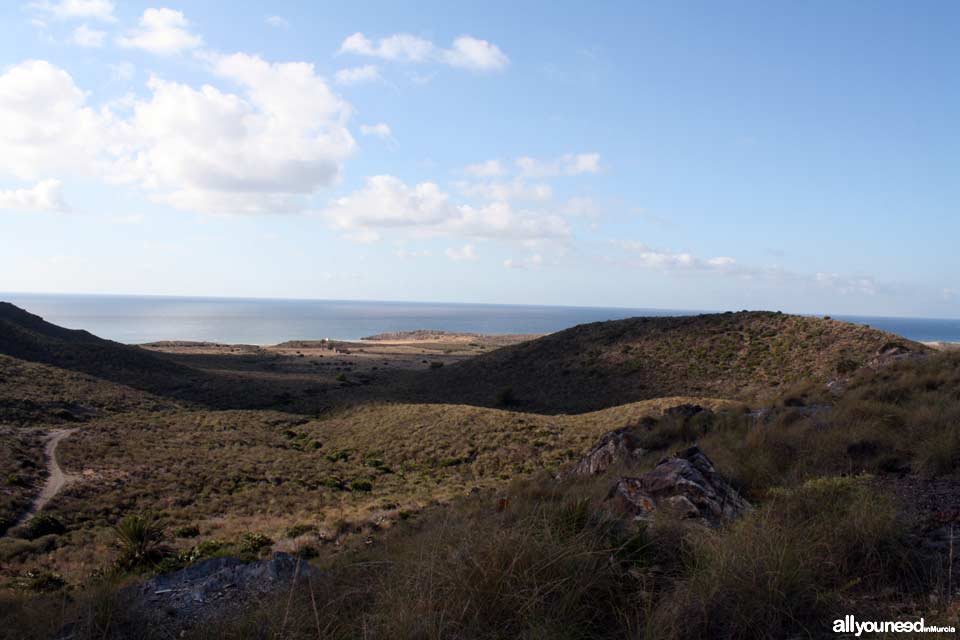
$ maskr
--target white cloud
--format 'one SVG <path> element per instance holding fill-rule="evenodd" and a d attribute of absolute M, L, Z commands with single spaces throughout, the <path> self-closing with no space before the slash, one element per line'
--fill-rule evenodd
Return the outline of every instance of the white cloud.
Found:
<path fill-rule="evenodd" d="M 55 179 L 47 179 L 39 182 L 30 188 L 0 191 L 0 210 L 6 209 L 24 212 L 60 212 L 70 210 L 64 200 L 60 181 Z"/>
<path fill-rule="evenodd" d="M 520 179 L 507 182 L 458 182 L 457 186 L 462 194 L 468 197 L 492 201 L 528 200 L 537 201 L 545 201 L 551 199 L 553 194 L 551 186 L 543 183 L 529 184 Z"/>
<path fill-rule="evenodd" d="M 145 98 L 130 98 L 128 119 L 119 119 L 107 109 L 96 111 L 86 105 L 86 97 L 67 73 L 44 61 L 27 61 L 0 75 L 0 169 L 25 179 L 66 172 L 96 175 L 109 182 L 123 182 L 140 185 L 154 199 L 181 208 L 201 212 L 250 213 L 304 210 L 306 196 L 337 181 L 343 162 L 356 146 L 346 126 L 352 107 L 333 93 L 308 63 L 271 64 L 253 55 L 208 56 L 212 73 L 241 87 L 242 94 L 229 93 L 206 84 L 199 88 L 152 77 L 147 86 L 151 94 Z"/>
<path fill-rule="evenodd" d="M 736 261 L 732 258 L 723 256 L 711 258 L 705 260 L 697 257 L 690 253 L 654 249 L 643 243 L 627 240 L 616 240 L 611 243 L 629 252 L 633 262 L 643 266 L 668 269 L 704 270 L 724 271 L 734 266 Z M 736 273 L 744 273 L 740 271 Z"/>
<path fill-rule="evenodd" d="M 544 257 L 539 253 L 520 260 L 516 260 L 512 258 L 504 260 L 503 264 L 504 268 L 513 269 L 540 268 L 544 263 Z"/>
<path fill-rule="evenodd" d="M 337 84 L 344 85 L 353 85 L 368 82 L 375 82 L 382 81 L 382 77 L 380 73 L 379 68 L 375 65 L 366 65 L 362 66 L 342 69 L 336 72 L 334 77 Z"/>
<path fill-rule="evenodd" d="M 281 28 L 285 29 L 290 27 L 290 23 L 284 18 L 278 15 L 272 15 L 266 18 L 266 22 L 269 26 L 277 28 Z"/>
<path fill-rule="evenodd" d="M 244 89 L 244 96 L 224 92 L 206 85 L 198 89 L 182 84 L 151 78 L 152 99 L 136 104 L 131 125 L 136 134 L 139 150 L 130 165 L 134 178 L 147 188 L 159 190 L 157 198 L 184 209 L 212 212 L 283 212 L 303 209 L 303 197 L 338 180 L 342 161 L 353 151 L 354 142 L 345 124 L 351 113 L 350 106 L 333 93 L 308 63 L 271 64 L 255 56 L 236 54 L 211 58 L 214 73 L 237 83 Z"/>
<path fill-rule="evenodd" d="M 600 213 L 600 209 L 593 199 L 588 197 L 572 197 L 563 206 L 561 210 L 563 214 L 576 217 L 593 218 L 599 217 Z"/>
<path fill-rule="evenodd" d="M 451 66 L 478 71 L 487 71 L 504 69 L 509 63 L 509 59 L 497 46 L 485 40 L 474 38 L 470 36 L 461 36 L 455 40 L 451 49 L 442 52 L 442 59 Z"/>
<path fill-rule="evenodd" d="M 596 174 L 601 170 L 600 157 L 598 152 L 574 154 L 569 153 L 554 159 L 545 161 L 526 156 L 518 158 L 515 164 L 522 175 L 530 177 L 567 176 L 586 174 Z"/>
<path fill-rule="evenodd" d="M 127 61 L 109 65 L 113 78 L 119 81 L 129 81 L 133 79 L 137 68 L 131 63 Z"/>
<path fill-rule="evenodd" d="M 82 24 L 74 30 L 71 41 L 80 46 L 89 47 L 101 47 L 106 37 L 106 32 L 89 28 L 86 24 Z"/>
<path fill-rule="evenodd" d="M 509 58 L 495 45 L 487 41 L 466 35 L 456 38 L 450 49 L 442 49 L 429 40 L 409 34 L 395 34 L 374 42 L 359 31 L 346 38 L 341 45 L 339 53 L 347 53 L 393 61 L 416 63 L 435 62 L 455 67 L 479 71 L 501 70 L 509 64 Z"/>
<path fill-rule="evenodd" d="M 817 272 L 813 278 L 817 284 L 831 288 L 844 295 L 853 294 L 859 294 L 871 296 L 876 295 L 879 289 L 878 283 L 871 277 L 851 277 L 833 273 Z"/>
<path fill-rule="evenodd" d="M 0 169 L 24 180 L 34 180 L 64 171 L 96 172 L 107 142 L 113 135 L 113 123 L 110 114 L 96 111 L 85 105 L 86 96 L 75 84 L 69 74 L 45 61 L 34 60 L 21 63 L 10 68 L 0 76 L 0 163 Z"/>
<path fill-rule="evenodd" d="M 432 251 L 424 249 L 420 250 L 408 250 L 400 248 L 395 253 L 396 256 L 402 259 L 413 259 L 423 257 L 428 257 L 432 256 Z"/>
<path fill-rule="evenodd" d="M 497 202 L 478 207 L 453 203 L 448 195 L 432 182 L 421 183 L 412 187 L 392 175 L 368 177 L 362 189 L 334 201 L 320 213 L 336 228 L 348 232 L 360 229 L 390 229 L 395 232 L 404 231 L 420 236 L 441 235 L 453 235 L 471 238 L 484 238 L 508 241 L 565 241 L 571 233 L 570 227 L 562 217 L 515 210 L 506 202 Z"/>
<path fill-rule="evenodd" d="M 107 22 L 115 22 L 117 18 L 113 17 L 114 3 L 109 0 L 61 0 L 57 2 L 36 2 L 28 4 L 28 8 L 39 10 L 59 20 L 82 19 L 95 19 Z"/>
<path fill-rule="evenodd" d="M 492 177 L 498 177 L 504 175 L 505 171 L 501 163 L 494 159 L 483 162 L 469 165 L 464 168 L 464 173 L 473 177 L 481 178 Z"/>
<path fill-rule="evenodd" d="M 468 244 L 458 248 L 447 248 L 444 253 L 449 260 L 456 261 L 474 261 L 478 258 L 474 245 Z"/>
<path fill-rule="evenodd" d="M 141 49 L 157 55 L 175 55 L 201 46 L 204 40 L 199 36 L 188 31 L 189 23 L 182 12 L 166 8 L 150 8 L 145 10 L 140 20 L 140 29 L 132 30 L 128 35 L 118 38 L 117 43 L 123 47 Z"/>
<path fill-rule="evenodd" d="M 391 127 L 384 123 L 380 123 L 372 125 L 360 124 L 360 131 L 362 135 L 376 137 L 384 139 L 390 139 L 392 135 Z"/>

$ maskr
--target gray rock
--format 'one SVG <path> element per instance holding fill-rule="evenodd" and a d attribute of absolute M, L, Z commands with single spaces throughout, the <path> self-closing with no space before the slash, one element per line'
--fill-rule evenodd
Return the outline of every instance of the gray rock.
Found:
<path fill-rule="evenodd" d="M 564 473 L 564 477 L 593 475 L 600 474 L 616 463 L 629 462 L 637 460 L 646 452 L 641 448 L 633 427 L 624 427 L 608 433 L 601 437 L 597 444 L 571 468 Z"/>
<path fill-rule="evenodd" d="M 299 561 L 289 554 L 277 553 L 270 559 L 246 564 L 237 558 L 227 557 L 209 559 L 175 572 L 158 576 L 125 590 L 124 596 L 128 598 L 133 615 L 150 621 L 152 625 L 173 630 L 185 629 L 198 623 L 215 619 L 242 607 L 245 603 L 277 593 L 280 589 L 290 589 L 298 582 L 317 577 L 321 574 L 305 561 Z"/>
<path fill-rule="evenodd" d="M 639 520 L 652 520 L 658 510 L 667 509 L 682 518 L 694 520 L 709 526 L 716 527 L 735 519 L 751 508 L 750 504 L 717 472 L 708 457 L 695 445 L 659 462 L 653 470 L 636 477 L 622 477 L 612 489 L 608 497 L 621 510 Z"/>

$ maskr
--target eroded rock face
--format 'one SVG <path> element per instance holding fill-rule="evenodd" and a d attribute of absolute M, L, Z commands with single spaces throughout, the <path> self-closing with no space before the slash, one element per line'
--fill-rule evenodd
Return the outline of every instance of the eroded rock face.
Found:
<path fill-rule="evenodd" d="M 645 451 L 640 446 L 634 427 L 624 427 L 603 435 L 595 446 L 571 468 L 564 473 L 565 477 L 601 474 L 615 463 L 630 462 L 639 459 Z"/>
<path fill-rule="evenodd" d="M 667 509 L 680 517 L 697 520 L 709 526 L 715 527 L 737 518 L 750 508 L 749 504 L 715 469 L 708 457 L 695 445 L 659 462 L 653 470 L 634 477 L 622 477 L 611 490 L 608 499 L 614 501 L 618 507 L 638 520 L 651 520 L 658 510 Z"/>
<path fill-rule="evenodd" d="M 204 621 L 213 620 L 241 607 L 247 602 L 292 587 L 294 583 L 318 577 L 321 573 L 304 561 L 300 562 L 290 554 L 276 553 L 271 559 L 246 564 L 237 558 L 227 557 L 210 559 L 169 574 L 160 575 L 128 589 L 126 595 L 131 601 L 131 609 L 157 626 L 171 630 L 183 629 Z"/>

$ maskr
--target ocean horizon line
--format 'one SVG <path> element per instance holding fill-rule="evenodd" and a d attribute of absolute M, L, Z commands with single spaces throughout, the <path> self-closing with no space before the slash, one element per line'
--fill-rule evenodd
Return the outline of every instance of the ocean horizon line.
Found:
<path fill-rule="evenodd" d="M 830 317 L 841 320 L 846 318 L 892 320 L 925 320 L 951 322 L 960 322 L 960 318 L 954 318 L 933 316 L 836 312 L 826 311 L 791 311 L 769 308 L 686 309 L 680 308 L 598 304 L 594 305 L 541 303 L 492 302 L 474 302 L 430 300 L 377 299 L 371 298 L 320 298 L 212 295 L 132 293 L 45 292 L 23 291 L 0 291 L 0 302 L 6 296 L 135 299 L 151 299 L 242 302 L 368 303 L 375 304 L 494 307 L 539 308 L 598 310 L 648 311 L 657 312 L 658 317 L 668 313 L 684 316 L 689 315 L 718 314 L 742 311 L 763 311 L 810 317 Z"/>

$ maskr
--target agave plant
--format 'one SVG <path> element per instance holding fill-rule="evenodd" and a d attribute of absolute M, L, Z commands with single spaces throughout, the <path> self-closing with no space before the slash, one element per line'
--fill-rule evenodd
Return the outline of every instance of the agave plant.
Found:
<path fill-rule="evenodd" d="M 151 513 L 125 516 L 114 528 L 117 545 L 120 549 L 120 555 L 117 560 L 117 565 L 122 568 L 131 569 L 152 563 L 162 555 L 164 534 L 162 525 Z"/>

